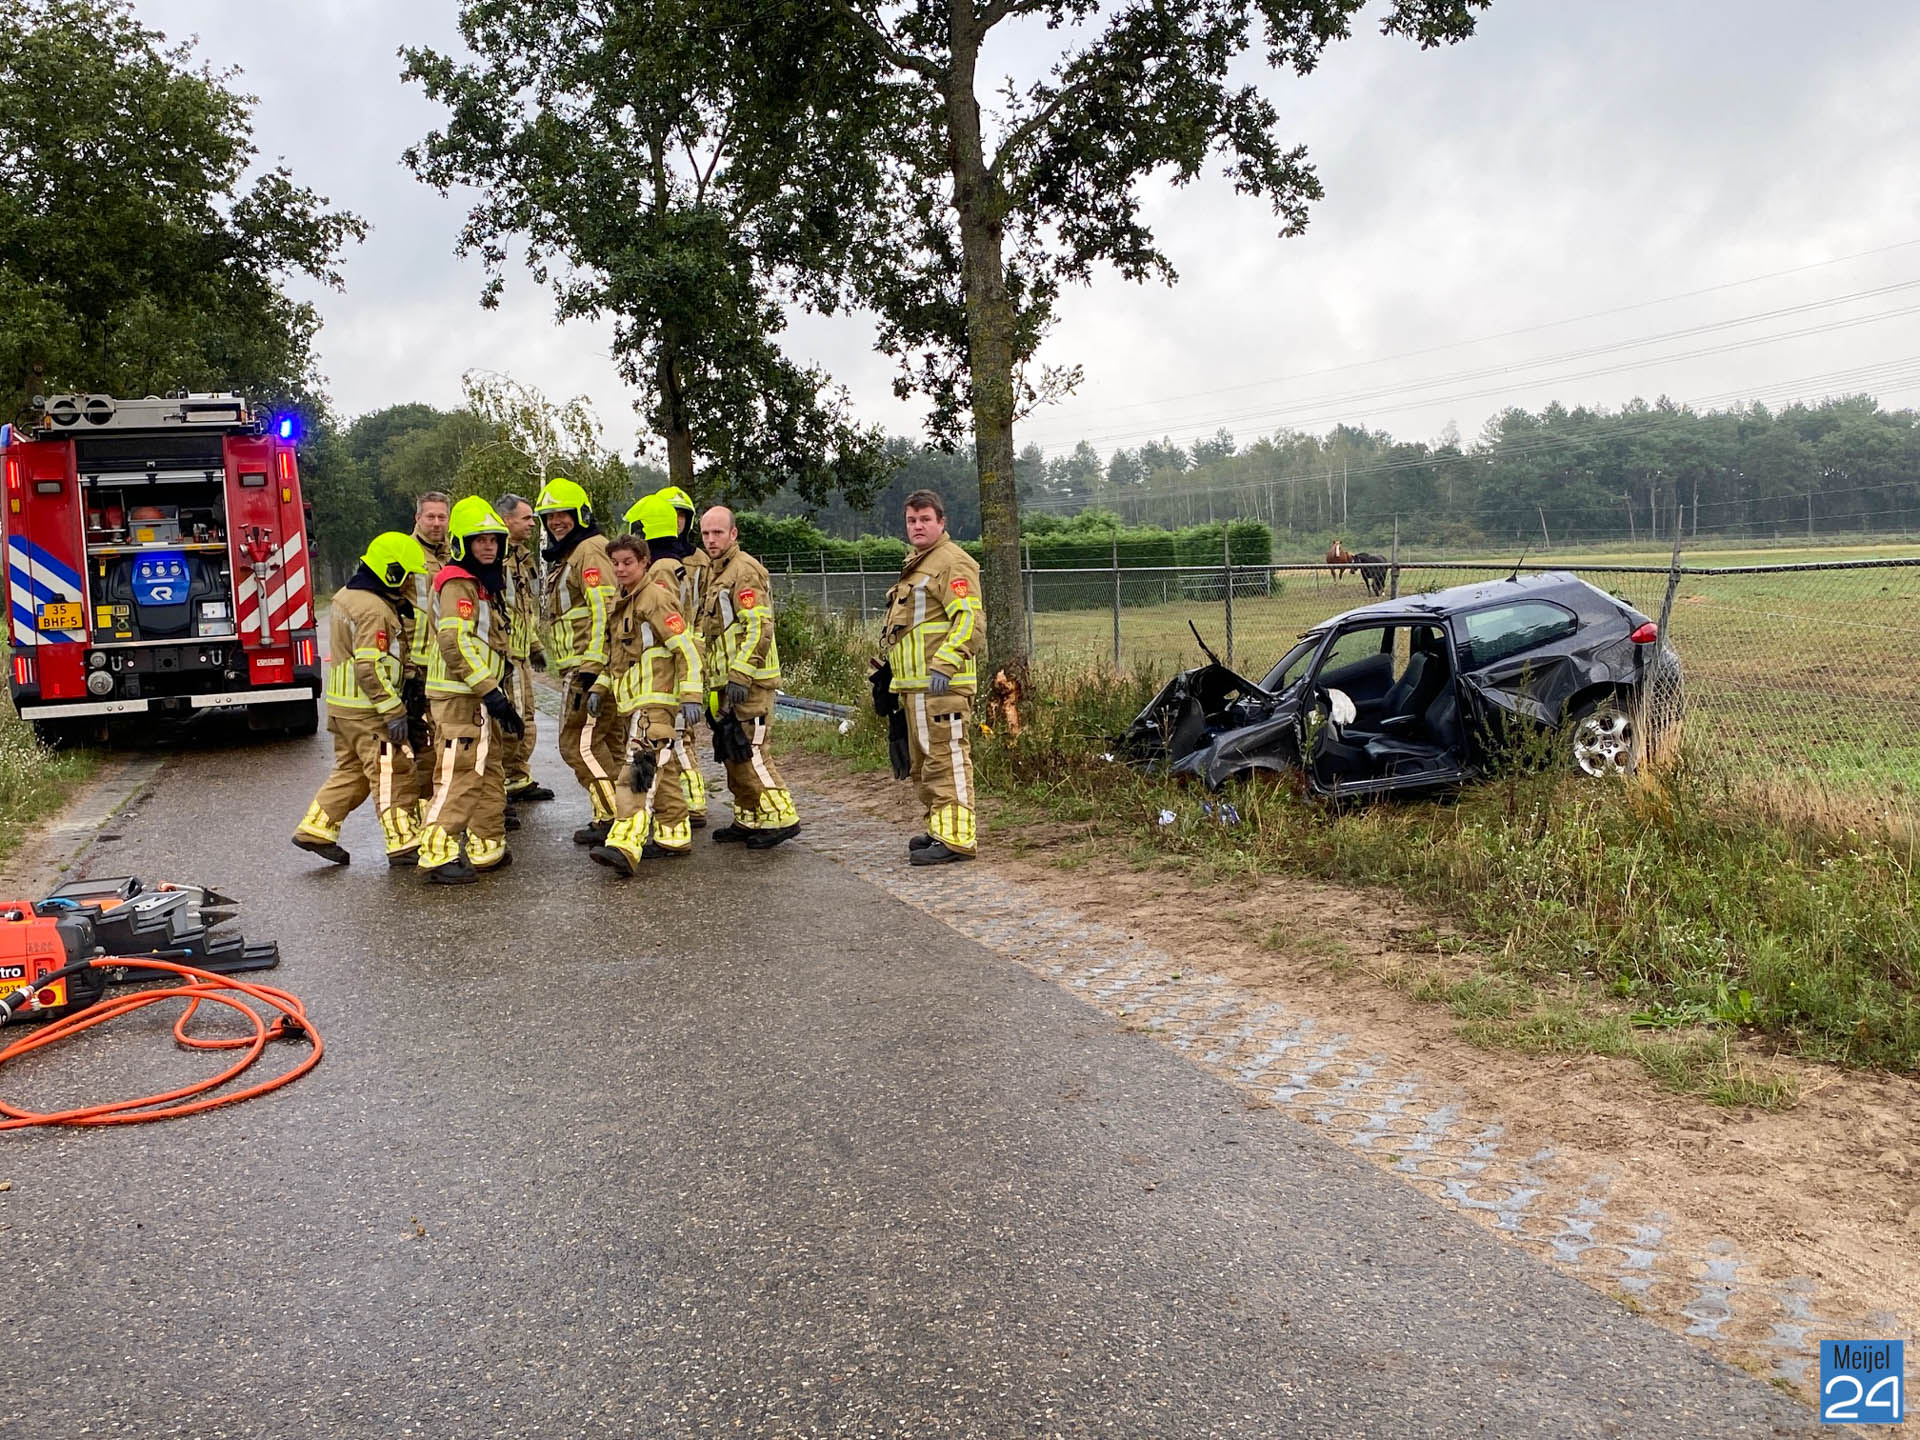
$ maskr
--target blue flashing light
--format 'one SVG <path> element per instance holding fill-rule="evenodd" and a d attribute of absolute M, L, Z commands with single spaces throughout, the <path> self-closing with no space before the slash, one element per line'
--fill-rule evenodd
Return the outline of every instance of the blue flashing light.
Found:
<path fill-rule="evenodd" d="M 279 439 L 284 442 L 292 442 L 297 439 L 298 427 L 298 416 L 291 414 L 280 416 L 277 422 L 277 434 Z"/>

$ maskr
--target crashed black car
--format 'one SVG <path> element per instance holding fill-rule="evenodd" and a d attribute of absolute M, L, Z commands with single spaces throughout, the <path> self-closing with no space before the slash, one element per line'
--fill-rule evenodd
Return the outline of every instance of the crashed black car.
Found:
<path fill-rule="evenodd" d="M 1625 773 L 1634 763 L 1637 724 L 1663 728 L 1679 718 L 1681 663 L 1647 616 L 1570 573 L 1550 571 L 1383 601 L 1338 615 L 1307 632 L 1256 684 L 1214 662 L 1176 676 L 1140 714 L 1118 744 L 1129 759 L 1220 785 L 1263 771 L 1302 769 L 1313 792 L 1331 798 L 1429 790 L 1466 783 L 1520 754 L 1548 755 L 1593 776 Z"/>

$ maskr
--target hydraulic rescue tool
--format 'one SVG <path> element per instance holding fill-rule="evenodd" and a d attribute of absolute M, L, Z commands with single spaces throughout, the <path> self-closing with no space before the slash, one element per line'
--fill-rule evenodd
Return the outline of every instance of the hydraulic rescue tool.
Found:
<path fill-rule="evenodd" d="M 154 1097 L 45 1113 L 17 1109 L 0 1100 L 0 1131 L 38 1125 L 124 1124 L 183 1115 L 253 1097 L 287 1083 L 317 1065 L 323 1049 L 297 998 L 275 988 L 227 978 L 236 974 L 273 968 L 279 961 L 278 945 L 211 933 L 237 913 L 234 900 L 202 886 L 166 884 L 149 887 L 133 876 L 71 882 L 38 901 L 0 901 L 0 1028 L 24 1017 L 50 1022 L 0 1050 L 0 1065 L 99 1024 L 166 999 L 189 1002 L 173 1028 L 176 1040 L 187 1049 L 240 1049 L 247 1053 L 221 1074 Z M 213 1094 L 245 1070 L 273 1039 L 305 1040 L 312 1052 L 291 1070 L 251 1087 Z M 189 1037 L 184 1029 L 203 1000 L 226 1005 L 247 1019 L 253 1034 L 213 1039 Z M 169 979 L 186 983 L 108 996 L 110 988 Z M 245 1002 L 246 996 L 280 1013 L 272 1020 Z"/>

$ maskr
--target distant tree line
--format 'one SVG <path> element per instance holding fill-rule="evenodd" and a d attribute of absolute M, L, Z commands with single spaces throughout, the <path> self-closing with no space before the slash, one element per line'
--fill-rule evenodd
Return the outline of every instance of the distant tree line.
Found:
<path fill-rule="evenodd" d="M 1920 523 L 1920 419 L 1912 409 L 1885 410 L 1872 397 L 1854 396 L 1772 410 L 1761 404 L 1704 414 L 1664 400 L 1610 410 L 1552 404 L 1537 413 L 1511 408 L 1492 418 L 1470 445 L 1450 433 L 1433 443 L 1398 440 L 1387 432 L 1342 424 L 1322 436 L 1283 430 L 1242 447 L 1224 430 L 1185 447 L 1168 439 L 1101 455 L 1087 441 L 1052 457 L 1029 444 L 1020 455 L 1019 483 L 1028 516 L 1109 510 L 1128 523 L 1167 527 L 1245 517 L 1302 540 L 1337 536 L 1376 547 L 1387 541 L 1397 516 L 1403 544 L 1666 542 L 1675 534 L 1773 538 L 1904 531 Z"/>

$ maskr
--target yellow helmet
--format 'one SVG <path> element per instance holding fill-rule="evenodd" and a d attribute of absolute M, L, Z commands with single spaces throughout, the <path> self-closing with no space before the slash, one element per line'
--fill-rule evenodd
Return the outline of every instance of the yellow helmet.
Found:
<path fill-rule="evenodd" d="M 685 490 L 678 487 L 668 487 L 656 493 L 668 500 L 675 510 L 691 514 L 695 512 L 694 502 Z"/>
<path fill-rule="evenodd" d="M 424 575 L 428 573 L 427 557 L 423 546 L 411 535 L 390 531 L 376 536 L 369 544 L 360 561 L 384 586 L 397 590 L 409 575 Z"/>
<path fill-rule="evenodd" d="M 589 495 L 578 483 L 564 477 L 555 477 L 544 484 L 535 503 L 535 512 L 543 516 L 551 513 L 572 512 L 577 523 L 584 527 L 592 523 L 592 510 Z"/>
<path fill-rule="evenodd" d="M 638 527 L 643 537 L 649 541 L 676 537 L 679 532 L 678 517 L 673 506 L 663 492 L 640 498 L 627 513 L 627 522 Z"/>
<path fill-rule="evenodd" d="M 493 534 L 504 537 L 509 533 L 507 525 L 489 501 L 479 496 L 468 496 L 457 502 L 450 512 L 448 527 L 451 557 L 456 560 L 465 560 L 467 553 L 467 542 L 478 535 Z"/>

